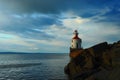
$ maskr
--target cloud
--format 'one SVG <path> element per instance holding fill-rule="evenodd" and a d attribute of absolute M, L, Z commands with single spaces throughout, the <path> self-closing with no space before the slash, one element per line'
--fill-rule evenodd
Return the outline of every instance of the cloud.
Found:
<path fill-rule="evenodd" d="M 1 6 L 5 6 L 1 8 L 1 9 L 5 11 L 10 10 L 12 10 L 9 12 L 23 13 L 39 12 L 45 13 L 54 12 L 58 12 L 56 10 L 56 6 L 64 0 L 61 1 L 59 0 L 54 0 L 50 1 L 46 0 L 30 0 L 32 1 L 26 0 L 22 1 L 18 0 L 14 0 L 8 1 L 10 0 L 3 0 L 5 1 L 0 0 Z"/>
<path fill-rule="evenodd" d="M 83 47 L 87 47 L 91 46 L 100 42 L 107 41 L 112 42 L 119 39 L 119 33 L 120 31 L 119 26 L 115 25 L 111 23 L 101 22 L 96 22 L 96 20 L 90 17 L 91 18 L 84 18 L 75 13 L 71 11 L 67 11 L 69 12 L 64 12 L 60 14 L 56 17 L 57 16 L 53 17 L 53 15 L 49 14 L 50 15 L 36 13 L 27 15 L 20 15 L 16 14 L 7 16 L 11 17 L 11 22 L 10 24 L 6 26 L 6 25 L 0 27 L 2 29 L 0 30 L 1 34 L 0 37 L 1 45 L 6 45 L 6 50 L 14 51 L 35 52 L 46 52 L 44 51 L 53 52 L 59 51 L 63 52 L 67 52 L 70 46 L 71 41 L 73 34 L 72 34 L 75 29 L 76 29 L 79 31 L 79 35 L 80 37 L 83 41 L 82 45 Z M 95 17 L 99 17 L 109 11 L 110 10 L 106 10 L 99 15 L 93 16 Z M 50 24 L 48 23 L 47 25 L 47 19 L 48 21 L 52 20 L 53 18 L 53 22 Z M 38 20 L 42 19 L 43 21 L 41 22 Z M 45 20 L 46 23 L 42 22 Z"/>
<path fill-rule="evenodd" d="M 63 25 L 59 26 L 57 24 L 55 25 L 50 26 L 50 27 L 45 29 L 45 33 L 46 32 L 51 35 L 54 36 L 60 40 L 63 40 L 65 43 L 65 41 L 69 41 L 69 42 L 63 44 L 69 45 L 70 47 L 70 40 L 72 38 L 72 34 L 73 30 L 78 29 L 78 30 L 80 34 L 80 38 L 84 39 L 83 40 L 83 47 L 88 47 L 94 45 L 92 44 L 96 44 L 104 41 L 112 42 L 116 40 L 119 40 L 120 39 L 119 34 L 120 31 L 119 26 L 115 25 L 111 23 L 105 23 L 101 22 L 97 23 L 99 22 L 96 23 L 93 19 L 89 18 L 83 18 L 79 17 L 76 15 L 72 15 L 71 17 L 67 17 L 67 16 L 65 18 L 59 19 L 61 20 L 61 24 Z M 64 14 L 66 15 L 68 14 Z M 79 21 L 81 22 L 78 22 Z M 61 27 L 63 28 L 60 28 Z"/>
<path fill-rule="evenodd" d="M 0 13 L 0 26 L 4 26 L 10 24 L 11 20 L 9 16 L 1 12 Z"/>
<path fill-rule="evenodd" d="M 48 25 L 52 25 L 52 24 L 56 23 L 56 18 L 49 15 L 41 14 L 39 14 L 35 13 L 37 14 L 23 15 L 12 14 L 6 15 L 5 13 L 5 17 L 7 18 L 1 19 L 1 23 L 0 25 L 1 25 L 0 29 L 1 29 L 0 31 L 2 32 L 6 32 L 12 34 L 10 33 L 15 34 L 16 34 L 22 37 L 33 38 L 33 37 L 39 39 L 47 39 L 49 40 L 53 38 L 53 36 L 49 36 L 46 32 L 41 31 L 41 29 L 43 29 L 47 27 Z M 35 18 L 36 17 L 38 18 Z M 9 22 L 6 22 L 7 21 Z M 40 36 L 42 37 L 39 37 Z"/>
<path fill-rule="evenodd" d="M 103 8 L 107 5 L 108 6 L 119 5 L 118 0 L 109 0 L 111 1 L 102 0 L 98 1 L 94 0 L 90 1 L 92 0 L 75 0 L 77 1 L 73 0 L 69 1 L 70 0 L 54 0 L 50 1 L 46 0 L 22 0 L 24 1 L 18 0 L 10 0 L 12 1 L 6 0 L 0 0 L 1 6 L 0 6 L 3 11 L 7 12 L 10 11 L 8 12 L 24 13 L 31 13 L 35 12 L 44 13 L 57 13 L 68 10 L 72 10 L 77 12 L 80 11 L 79 14 L 81 11 L 85 13 L 87 11 L 92 11 L 94 8 L 94 11 L 98 9 L 102 9 Z"/>
<path fill-rule="evenodd" d="M 62 20 L 62 21 L 64 25 L 65 26 L 69 28 L 71 28 L 69 27 L 76 29 L 74 28 L 79 28 L 80 25 L 89 21 L 89 19 L 85 19 L 80 17 L 77 17 L 73 19 L 72 17 L 72 19 L 70 18 Z M 73 26 L 74 26 L 74 27 L 73 28 Z"/>
<path fill-rule="evenodd" d="M 6 44 L 11 45 L 9 44 L 15 45 L 28 46 L 32 46 L 32 44 L 28 44 L 28 43 L 24 41 L 24 38 L 21 38 L 18 36 L 10 34 L 7 34 L 1 33 L 0 36 L 1 39 L 0 40 L 2 44 Z"/>
<path fill-rule="evenodd" d="M 117 40 L 120 39 L 119 35 L 120 29 L 120 18 L 119 20 L 120 14 L 119 16 L 120 11 L 119 6 L 120 8 L 120 4 L 118 0 L 109 0 L 111 1 L 102 0 L 98 1 L 94 0 L 65 0 L 54 0 L 50 1 L 46 0 L 9 0 L 11 1 L 5 0 L 0 0 L 0 45 L 4 46 L 7 49 L 3 49 L 3 47 L 0 47 L 0 50 L 16 51 L 37 52 L 60 52 L 62 49 L 62 52 L 67 52 L 69 48 L 71 39 L 73 35 L 73 32 L 76 28 L 79 32 L 80 39 L 81 37 L 83 41 L 82 47 L 88 47 L 100 42 L 107 41 L 112 42 Z"/>
<path fill-rule="evenodd" d="M 35 44 L 30 43 L 26 41 L 25 42 L 25 38 L 20 37 L 14 34 L 12 34 L 0 33 L 0 45 L 3 47 L 0 47 L 0 50 L 3 51 L 13 51 L 18 52 L 18 50 L 22 52 L 26 52 L 27 51 L 28 52 L 29 51 L 31 47 L 35 47 Z"/>
<path fill-rule="evenodd" d="M 120 12 L 119 10 L 115 8 L 105 7 L 105 8 L 99 11 L 99 13 L 91 17 L 91 19 L 92 19 L 97 22 L 107 22 L 118 23 L 120 20 L 119 18 L 120 16 L 119 14 Z"/>

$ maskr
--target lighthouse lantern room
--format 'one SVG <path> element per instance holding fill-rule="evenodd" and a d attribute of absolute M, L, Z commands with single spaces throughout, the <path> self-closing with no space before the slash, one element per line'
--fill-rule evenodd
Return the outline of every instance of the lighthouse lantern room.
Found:
<path fill-rule="evenodd" d="M 71 47 L 70 49 L 82 49 L 81 46 L 82 41 L 78 36 L 78 31 L 76 29 L 73 34 L 74 34 L 74 37 L 72 38 Z"/>

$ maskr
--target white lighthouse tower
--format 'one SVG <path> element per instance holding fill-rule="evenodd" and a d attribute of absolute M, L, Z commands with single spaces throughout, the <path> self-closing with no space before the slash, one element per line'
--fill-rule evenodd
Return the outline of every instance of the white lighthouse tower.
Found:
<path fill-rule="evenodd" d="M 73 34 L 74 34 L 74 37 L 72 39 L 70 51 L 77 49 L 82 49 L 81 45 L 82 41 L 78 36 L 78 31 L 76 29 Z"/>

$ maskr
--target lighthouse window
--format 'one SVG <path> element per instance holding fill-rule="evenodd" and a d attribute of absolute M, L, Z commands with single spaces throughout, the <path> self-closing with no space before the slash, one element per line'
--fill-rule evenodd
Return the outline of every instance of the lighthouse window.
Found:
<path fill-rule="evenodd" d="M 78 47 L 78 42 L 77 44 L 77 49 Z"/>

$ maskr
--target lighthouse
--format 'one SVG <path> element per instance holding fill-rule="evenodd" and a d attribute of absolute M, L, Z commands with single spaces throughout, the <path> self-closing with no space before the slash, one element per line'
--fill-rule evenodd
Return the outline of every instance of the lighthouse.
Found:
<path fill-rule="evenodd" d="M 79 34 L 77 30 L 75 30 L 73 34 L 74 34 L 74 38 L 73 36 L 71 43 L 70 51 L 78 49 L 82 49 L 81 45 L 82 41 L 78 36 L 78 34 Z"/>

